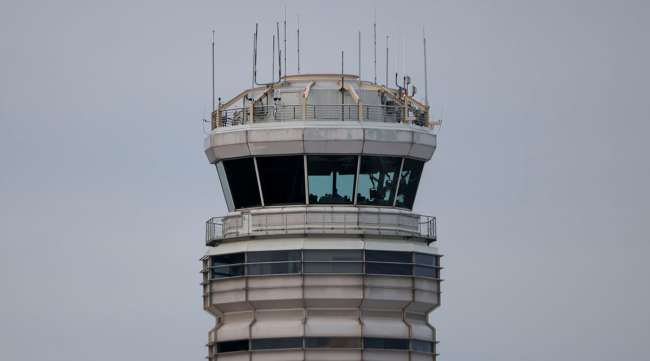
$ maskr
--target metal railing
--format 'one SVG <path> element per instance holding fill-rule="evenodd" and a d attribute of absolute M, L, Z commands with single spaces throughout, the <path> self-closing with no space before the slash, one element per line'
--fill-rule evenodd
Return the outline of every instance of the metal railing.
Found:
<path fill-rule="evenodd" d="M 243 212 L 239 214 L 221 217 L 214 217 L 206 221 L 206 243 L 211 246 L 225 239 L 258 236 L 291 235 L 317 234 L 322 235 L 372 235 L 417 237 L 426 239 L 428 244 L 437 240 L 435 217 L 416 214 L 408 212 L 382 212 L 352 209 L 353 210 L 337 210 L 303 209 L 301 210 L 286 210 L 270 212 Z"/>
<path fill-rule="evenodd" d="M 316 120 L 349 121 L 367 121 L 397 123 L 407 123 L 425 127 L 429 125 L 426 113 L 411 109 L 407 113 L 403 106 L 380 106 L 368 105 L 340 104 L 336 105 L 263 105 L 252 107 L 232 108 L 213 112 L 213 128 L 241 125 L 259 122 L 274 122 Z"/>

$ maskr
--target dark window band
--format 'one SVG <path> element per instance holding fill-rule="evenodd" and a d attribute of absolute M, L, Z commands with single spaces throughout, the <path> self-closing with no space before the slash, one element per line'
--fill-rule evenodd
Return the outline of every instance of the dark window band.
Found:
<path fill-rule="evenodd" d="M 405 208 L 412 209 L 425 161 L 408 158 L 379 156 L 337 155 L 320 155 L 262 156 L 223 160 L 224 171 L 233 201 L 235 209 L 266 206 L 300 204 L 354 204 Z"/>
<path fill-rule="evenodd" d="M 212 256 L 210 269 L 211 279 L 218 279 L 242 276 L 307 274 L 316 274 L 387 275 L 425 277 L 436 279 L 440 278 L 439 256 L 414 252 L 367 250 L 287 250 L 277 251 L 245 252 Z"/>
<path fill-rule="evenodd" d="M 363 344 L 363 349 L 413 350 L 417 352 L 434 353 L 434 342 L 411 339 L 364 337 L 366 338 L 350 337 L 289 337 L 287 338 L 271 338 L 244 340 L 225 341 L 216 343 L 216 353 L 222 353 L 244 351 L 283 349 L 299 349 L 338 348 L 361 349 Z"/>

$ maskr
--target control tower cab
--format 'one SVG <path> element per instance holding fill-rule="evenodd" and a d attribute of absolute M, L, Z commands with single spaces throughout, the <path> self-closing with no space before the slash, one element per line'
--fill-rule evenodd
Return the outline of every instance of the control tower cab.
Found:
<path fill-rule="evenodd" d="M 205 153 L 210 163 L 215 165 L 228 210 L 228 215 L 208 219 L 206 226 L 207 253 L 203 259 L 203 297 L 205 310 L 216 317 L 216 326 L 209 332 L 208 360 L 346 360 L 407 361 L 436 359 L 435 329 L 428 323 L 428 316 L 440 303 L 440 256 L 437 251 L 435 218 L 412 212 L 425 163 L 431 158 L 436 147 L 435 122 L 430 120 L 428 106 L 408 95 L 408 85 L 393 89 L 344 74 L 285 75 L 279 82 L 246 90 L 226 102 L 220 102 L 211 119 L 211 131 L 205 140 Z"/>

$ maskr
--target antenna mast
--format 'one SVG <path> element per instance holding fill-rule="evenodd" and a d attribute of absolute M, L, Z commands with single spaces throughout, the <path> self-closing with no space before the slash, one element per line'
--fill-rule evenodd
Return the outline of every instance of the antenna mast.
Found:
<path fill-rule="evenodd" d="M 215 44 L 214 43 L 215 30 L 212 30 L 211 51 L 212 74 L 212 111 L 216 110 L 215 109 L 215 77 L 214 48 Z"/>
<path fill-rule="evenodd" d="M 424 30 L 424 26 L 423 29 L 423 43 L 424 63 L 424 69 L 425 97 L 425 105 L 429 106 L 428 105 L 428 85 L 427 64 L 427 53 L 426 42 L 426 38 Z"/>
<path fill-rule="evenodd" d="M 389 59 L 389 47 L 388 45 L 389 37 L 390 36 L 386 35 L 386 61 L 385 80 L 385 85 L 388 89 L 389 86 L 388 83 L 388 77 Z"/>
<path fill-rule="evenodd" d="M 272 54 L 272 83 L 275 83 L 275 33 L 273 36 L 273 40 L 272 49 L 273 47 Z"/>
<path fill-rule="evenodd" d="M 375 11 L 375 18 L 373 24 L 373 29 L 374 49 L 374 84 L 378 83 L 377 82 L 377 54 L 376 27 L 376 8 Z"/>
<path fill-rule="evenodd" d="M 361 81 L 361 31 L 358 31 L 358 73 L 359 81 Z"/>
<path fill-rule="evenodd" d="M 297 14 L 297 73 L 300 74 L 300 21 L 299 14 Z"/>
<path fill-rule="evenodd" d="M 284 43 L 283 55 L 284 57 L 284 66 L 285 76 L 288 71 L 287 65 L 286 61 L 287 61 L 287 35 L 286 28 L 287 30 L 286 13 L 286 4 L 284 7 L 284 14 L 283 29 L 284 35 L 283 33 Z"/>
<path fill-rule="evenodd" d="M 281 82 L 282 72 L 282 61 L 281 63 L 282 57 L 280 45 L 280 39 L 279 22 L 276 22 L 277 45 L 278 55 L 278 82 Z"/>

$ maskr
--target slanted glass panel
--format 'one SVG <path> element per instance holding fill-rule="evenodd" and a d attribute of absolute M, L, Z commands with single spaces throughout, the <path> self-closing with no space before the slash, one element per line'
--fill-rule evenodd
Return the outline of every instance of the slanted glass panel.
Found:
<path fill-rule="evenodd" d="M 366 261 L 385 262 L 412 263 L 412 253 L 408 252 L 392 251 L 366 250 Z"/>
<path fill-rule="evenodd" d="M 272 349 L 287 349 L 302 348 L 302 337 L 293 337 L 289 338 L 278 338 L 256 339 L 251 339 L 251 350 Z"/>
<path fill-rule="evenodd" d="M 258 275 L 281 274 L 295 274 L 301 272 L 301 263 L 297 262 L 292 262 L 290 263 L 269 263 L 251 264 L 247 265 L 248 275 Z"/>
<path fill-rule="evenodd" d="M 328 273 L 351 274 L 362 274 L 362 263 L 358 262 L 337 262 L 333 263 L 327 262 L 305 262 L 304 265 L 304 273 L 311 273 L 315 274 L 322 273 Z"/>
<path fill-rule="evenodd" d="M 393 206 L 393 203 L 399 170 L 401 163 L 401 158 L 393 157 L 363 156 L 361 162 L 360 171 L 359 173 L 357 203 L 364 205 Z"/>
<path fill-rule="evenodd" d="M 366 273 L 369 274 L 395 275 L 411 275 L 411 265 L 407 264 L 381 263 L 368 262 L 366 265 Z"/>
<path fill-rule="evenodd" d="M 232 265 L 230 266 L 221 266 L 212 268 L 212 278 L 223 278 L 230 277 L 241 276 L 245 275 L 244 265 Z"/>
<path fill-rule="evenodd" d="M 309 204 L 352 204 L 353 198 L 357 166 L 357 156 L 307 156 L 309 200 Z"/>
<path fill-rule="evenodd" d="M 304 260 L 307 261 L 362 261 L 362 250 L 304 250 Z"/>
<path fill-rule="evenodd" d="M 416 340 L 411 340 L 411 348 L 413 351 L 429 353 L 433 353 L 434 349 L 434 345 L 433 342 L 428 341 Z"/>
<path fill-rule="evenodd" d="M 407 339 L 378 338 L 373 338 L 366 337 L 364 340 L 364 348 L 387 349 L 409 349 L 409 340 Z"/>
<path fill-rule="evenodd" d="M 247 254 L 247 263 L 270 262 L 295 261 L 300 261 L 301 257 L 301 250 L 290 250 L 288 251 L 271 251 L 249 252 Z"/>
<path fill-rule="evenodd" d="M 246 158 L 227 160 L 223 161 L 225 171 L 235 208 L 239 208 L 256 207 L 261 206 L 258 184 L 255 172 L 253 158 Z"/>
<path fill-rule="evenodd" d="M 244 263 L 244 253 L 235 253 L 231 254 L 218 255 L 212 256 L 211 262 L 212 266 L 221 266 L 226 265 L 239 264 Z"/>
<path fill-rule="evenodd" d="M 405 208 L 412 209 L 415 198 L 424 163 L 423 161 L 411 159 L 405 159 L 401 174 L 400 183 L 396 200 L 395 206 Z"/>
<path fill-rule="evenodd" d="M 228 352 L 243 351 L 248 351 L 249 345 L 249 340 L 237 340 L 233 341 L 226 341 L 217 343 L 217 352 L 220 353 Z"/>
<path fill-rule="evenodd" d="M 431 267 L 421 266 L 417 265 L 419 266 L 414 266 L 414 275 L 419 277 L 423 277 L 438 278 L 438 275 L 437 268 Z"/>
<path fill-rule="evenodd" d="M 360 338 L 342 337 L 307 337 L 305 340 L 305 347 L 308 348 L 361 348 L 361 342 Z"/>
<path fill-rule="evenodd" d="M 416 253 L 414 255 L 414 259 L 416 264 L 421 265 L 435 266 L 437 265 L 435 256 L 430 254 Z"/>
<path fill-rule="evenodd" d="M 262 157 L 256 158 L 264 202 L 266 206 L 275 205 L 298 204 L 305 204 L 304 160 L 302 155 L 298 156 Z"/>

